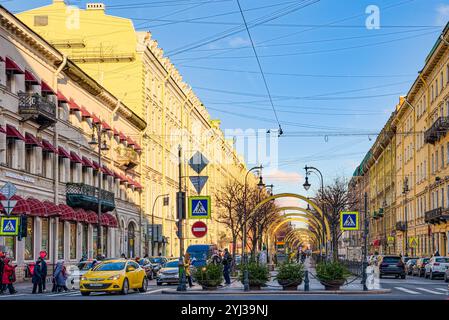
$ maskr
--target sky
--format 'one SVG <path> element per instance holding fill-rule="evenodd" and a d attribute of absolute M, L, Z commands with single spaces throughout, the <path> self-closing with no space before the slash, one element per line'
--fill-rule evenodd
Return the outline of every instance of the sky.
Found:
<path fill-rule="evenodd" d="M 418 72 L 424 65 L 425 59 L 449 19 L 449 1 L 431 0 L 240 0 L 240 4 L 267 84 L 267 90 L 236 0 L 104 0 L 107 13 L 132 19 L 136 29 L 149 31 L 209 111 L 212 119 L 221 119 L 221 129 L 260 130 L 260 140 L 266 139 L 268 129 L 276 136 L 279 124 L 284 132 L 277 141 L 278 151 L 271 142 L 269 146 L 277 155 L 270 155 L 269 171 L 264 173 L 265 183 L 274 185 L 274 192 L 298 192 L 310 196 L 319 186 L 318 176 L 311 175 L 309 181 L 313 186 L 307 194 L 303 189 L 305 165 L 317 167 L 323 173 L 326 184 L 338 177 L 351 178 L 353 172 L 367 152 L 398 102 L 400 95 L 406 95 Z M 1 4 L 14 13 L 49 4 L 52 0 L 0 0 Z M 84 8 L 87 1 L 68 1 L 68 3 Z M 267 92 L 272 96 L 272 105 Z"/>

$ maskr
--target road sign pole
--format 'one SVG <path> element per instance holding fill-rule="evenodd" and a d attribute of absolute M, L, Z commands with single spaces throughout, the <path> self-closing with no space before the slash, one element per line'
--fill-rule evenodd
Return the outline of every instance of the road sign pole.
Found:
<path fill-rule="evenodd" d="M 179 279 L 179 284 L 176 291 L 186 291 L 186 276 L 184 262 L 184 252 L 183 229 L 183 215 L 184 211 L 182 198 L 182 148 L 179 144 L 178 151 L 178 171 L 179 175 L 178 182 L 177 205 L 178 223 L 178 231 L 180 244 L 179 267 L 180 272 Z"/>
<path fill-rule="evenodd" d="M 363 291 L 367 291 L 368 289 L 366 284 L 367 278 L 366 270 L 367 268 L 367 244 L 368 230 L 367 209 L 368 211 L 367 199 L 368 195 L 365 191 L 364 198 L 364 237 L 363 235 L 364 241 L 363 259 L 362 266 L 363 270 L 362 271 L 362 277 Z"/>

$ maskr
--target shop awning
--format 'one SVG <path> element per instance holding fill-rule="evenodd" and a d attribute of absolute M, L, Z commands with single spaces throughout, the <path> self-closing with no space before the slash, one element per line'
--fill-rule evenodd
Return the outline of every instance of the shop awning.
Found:
<path fill-rule="evenodd" d="M 135 142 L 129 137 L 126 138 L 126 139 L 128 146 L 136 145 L 135 144 Z"/>
<path fill-rule="evenodd" d="M 70 159 L 71 157 L 69 153 L 61 146 L 58 147 L 58 152 L 59 156 L 63 157 L 64 158 L 68 158 Z"/>
<path fill-rule="evenodd" d="M 142 151 L 142 149 L 140 145 L 136 143 L 135 142 L 134 149 L 136 151 Z"/>
<path fill-rule="evenodd" d="M 76 220 L 76 214 L 73 208 L 65 204 L 60 204 L 58 205 L 61 210 L 61 215 L 60 219 L 63 220 L 77 221 Z"/>
<path fill-rule="evenodd" d="M 88 210 L 87 212 L 88 218 L 88 222 L 92 224 L 98 223 L 98 213 L 95 212 L 91 210 Z"/>
<path fill-rule="evenodd" d="M 49 85 L 44 81 L 42 81 L 41 84 L 41 92 L 44 92 L 48 94 L 57 95 Z"/>
<path fill-rule="evenodd" d="M 134 180 L 133 181 L 133 182 L 136 188 L 141 189 L 143 189 L 143 186 L 138 182 Z"/>
<path fill-rule="evenodd" d="M 58 101 L 67 103 L 70 101 L 60 92 L 62 91 L 58 91 L 57 96 Z"/>
<path fill-rule="evenodd" d="M 31 83 L 29 84 L 38 85 L 40 83 L 38 79 L 35 77 L 33 73 L 27 70 L 25 70 L 25 81 Z"/>
<path fill-rule="evenodd" d="M 25 144 L 29 145 L 38 146 L 43 148 L 43 146 L 41 142 L 33 135 L 32 134 L 27 132 L 25 135 Z"/>
<path fill-rule="evenodd" d="M 115 136 L 120 136 L 120 133 L 115 129 L 113 129 L 114 135 Z"/>
<path fill-rule="evenodd" d="M 13 195 L 15 196 L 11 197 L 11 200 L 16 200 L 17 202 L 15 206 L 12 211 L 12 214 L 18 215 L 20 214 L 29 215 L 31 211 L 30 207 L 29 206 L 29 202 L 26 200 L 17 195 Z"/>
<path fill-rule="evenodd" d="M 47 210 L 47 216 L 57 216 L 62 214 L 61 210 L 57 205 L 52 202 L 45 200 L 41 203 L 43 203 Z"/>
<path fill-rule="evenodd" d="M 121 182 L 120 180 L 121 185 L 123 183 L 129 183 L 127 177 L 123 176 L 125 175 L 119 174 Z"/>
<path fill-rule="evenodd" d="M 101 123 L 101 120 L 94 114 L 92 114 L 92 122 L 95 124 Z"/>
<path fill-rule="evenodd" d="M 109 227 L 116 228 L 118 227 L 118 222 L 115 216 L 109 212 L 104 215 L 108 218 L 109 222 Z"/>
<path fill-rule="evenodd" d="M 104 226 L 108 226 L 109 224 L 109 220 L 105 213 L 102 213 L 100 216 L 100 224 Z"/>
<path fill-rule="evenodd" d="M 87 158 L 88 157 L 83 156 L 82 159 L 83 166 L 88 167 L 94 168 L 92 161 Z"/>
<path fill-rule="evenodd" d="M 112 129 L 104 120 L 101 124 L 103 132 L 104 131 L 111 131 Z"/>
<path fill-rule="evenodd" d="M 31 197 L 27 199 L 30 209 L 30 215 L 32 216 L 36 216 L 43 217 L 47 216 L 47 209 L 45 205 L 40 201 L 37 199 Z"/>
<path fill-rule="evenodd" d="M 81 163 L 82 165 L 83 161 L 79 155 L 73 151 L 72 152 L 71 150 L 70 155 L 71 162 L 77 163 Z"/>
<path fill-rule="evenodd" d="M 113 172 L 114 174 L 114 178 L 117 179 L 121 179 L 119 174 L 115 171 Z"/>
<path fill-rule="evenodd" d="M 114 176 L 114 173 L 108 168 L 104 165 L 103 164 L 102 172 L 108 175 L 113 176 Z"/>
<path fill-rule="evenodd" d="M 19 67 L 15 61 L 8 57 L 6 57 L 5 60 L 5 67 L 6 71 L 9 71 L 15 74 L 24 74 L 24 71 Z"/>
<path fill-rule="evenodd" d="M 373 242 L 373 246 L 377 247 L 380 246 L 381 242 L 380 239 L 375 239 Z"/>
<path fill-rule="evenodd" d="M 127 137 L 121 132 L 119 133 L 120 141 L 120 142 L 127 141 Z"/>
<path fill-rule="evenodd" d="M 76 220 L 80 222 L 88 222 L 88 215 L 85 210 L 81 208 L 76 208 L 75 211 Z"/>
<path fill-rule="evenodd" d="M 99 166 L 98 162 L 94 161 L 92 162 L 94 169 L 99 170 L 100 168 L 100 164 Z"/>
<path fill-rule="evenodd" d="M 81 107 L 71 98 L 69 102 L 68 101 L 69 105 L 70 111 L 80 111 L 81 109 Z"/>
<path fill-rule="evenodd" d="M 7 133 L 5 129 L 0 125 L 0 133 L 2 133 L 6 134 Z"/>
<path fill-rule="evenodd" d="M 92 118 L 91 114 L 89 113 L 85 107 L 81 106 L 80 108 L 81 116 L 84 118 Z"/>
<path fill-rule="evenodd" d="M 6 126 L 6 133 L 8 138 L 20 139 L 21 140 L 26 141 L 25 137 L 13 126 L 8 124 Z"/>
<path fill-rule="evenodd" d="M 42 142 L 43 150 L 48 152 L 52 152 L 53 153 L 58 154 L 58 152 L 56 148 L 47 140 L 43 139 Z"/>

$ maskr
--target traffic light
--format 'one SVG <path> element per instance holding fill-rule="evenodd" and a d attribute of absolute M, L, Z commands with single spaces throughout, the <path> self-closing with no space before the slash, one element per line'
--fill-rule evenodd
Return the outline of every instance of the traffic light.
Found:
<path fill-rule="evenodd" d="M 27 223 L 28 219 L 27 216 L 23 215 L 20 218 L 19 230 L 18 237 L 18 241 L 19 241 L 23 240 L 21 239 L 27 237 Z"/>
<path fill-rule="evenodd" d="M 177 198 L 177 217 L 179 220 L 184 219 L 186 219 L 186 193 L 184 192 L 177 192 L 176 196 Z"/>

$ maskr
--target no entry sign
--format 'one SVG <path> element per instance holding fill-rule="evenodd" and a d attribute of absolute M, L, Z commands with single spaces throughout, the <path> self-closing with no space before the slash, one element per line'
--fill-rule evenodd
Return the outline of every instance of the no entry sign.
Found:
<path fill-rule="evenodd" d="M 198 221 L 193 224 L 191 229 L 192 231 L 192 233 L 195 237 L 200 238 L 206 235 L 207 231 L 207 226 L 204 222 Z"/>

